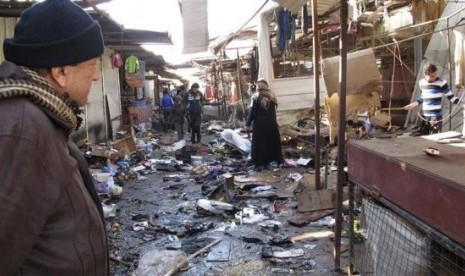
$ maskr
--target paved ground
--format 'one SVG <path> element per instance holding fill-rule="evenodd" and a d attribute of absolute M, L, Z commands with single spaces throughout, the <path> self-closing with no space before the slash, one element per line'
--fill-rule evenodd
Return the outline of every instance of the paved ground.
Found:
<path fill-rule="evenodd" d="M 124 190 L 120 198 L 107 202 L 117 204 L 118 211 L 116 217 L 107 219 L 112 258 L 111 269 L 113 275 L 130 275 L 136 270 L 140 257 L 148 252 L 168 250 L 184 251 L 189 255 L 216 239 L 222 240 L 207 252 L 192 259 L 186 271 L 179 273 L 182 275 L 334 275 L 333 268 L 331 229 L 325 226 L 320 227 L 308 225 L 303 227 L 296 227 L 289 224 L 286 220 L 298 214 L 296 198 L 278 198 L 274 196 L 262 198 L 249 198 L 243 195 L 251 193 L 247 189 L 234 191 L 238 195 L 232 203 L 240 210 L 255 210 L 256 215 L 268 216 L 268 223 L 259 222 L 247 224 L 234 212 L 217 215 L 206 215 L 198 211 L 196 205 L 199 199 L 206 198 L 204 194 L 222 182 L 207 179 L 201 183 L 196 182 L 190 172 L 163 172 L 159 171 L 145 176 L 142 180 L 127 181 L 123 185 Z M 240 177 L 258 177 L 268 184 L 274 184 L 273 190 L 285 190 L 294 184 L 288 180 L 288 175 L 298 169 L 282 169 L 275 172 L 266 171 L 249 173 Z M 289 252 L 290 250 L 299 256 L 290 258 L 266 257 L 266 252 Z M 289 238 L 305 233 L 315 233 L 316 237 L 289 244 Z M 149 223 L 138 231 L 134 231 L 134 224 L 139 221 Z M 344 266 L 347 262 L 347 252 L 344 252 L 342 262 Z M 273 227 L 271 221 L 278 221 L 282 225 Z M 166 262 L 155 259 L 155 263 Z M 303 167 L 300 172 L 305 173 Z"/>

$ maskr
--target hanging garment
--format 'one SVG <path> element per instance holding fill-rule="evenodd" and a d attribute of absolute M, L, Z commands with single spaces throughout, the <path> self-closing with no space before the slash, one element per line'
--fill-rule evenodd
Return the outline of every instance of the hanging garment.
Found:
<path fill-rule="evenodd" d="M 292 16 L 291 12 L 286 9 L 283 9 L 278 12 L 278 36 L 276 42 L 277 45 L 281 51 L 282 52 L 284 51 L 286 46 L 286 42 L 290 39 L 291 39 L 291 31 L 292 25 L 291 27 Z"/>
<path fill-rule="evenodd" d="M 291 45 L 294 45 L 295 43 L 295 39 L 296 39 L 295 35 L 296 27 L 296 16 L 291 14 L 291 39 L 290 37 L 291 41 Z"/>
<path fill-rule="evenodd" d="M 455 87 L 460 89 L 465 87 L 465 82 L 465 56 L 464 37 L 462 33 L 462 32 L 455 30 L 452 32 L 454 33 L 455 43 L 454 57 L 455 67 Z"/>
<path fill-rule="evenodd" d="M 303 34 L 306 35 L 308 32 L 309 25 L 309 21 L 307 5 L 306 3 L 302 8 L 302 26 L 301 24 Z"/>
<path fill-rule="evenodd" d="M 120 68 L 123 64 L 123 60 L 120 53 L 116 52 L 114 52 L 111 56 L 111 60 L 112 68 Z"/>
<path fill-rule="evenodd" d="M 130 55 L 126 60 L 125 64 L 125 68 L 126 72 L 131 74 L 136 72 L 139 71 L 139 61 L 137 57 L 133 55 Z"/>
<path fill-rule="evenodd" d="M 254 83 L 257 81 L 258 77 L 259 65 L 258 53 L 258 49 L 255 45 L 254 47 L 251 55 L 251 65 L 250 70 L 251 78 L 251 82 Z"/>

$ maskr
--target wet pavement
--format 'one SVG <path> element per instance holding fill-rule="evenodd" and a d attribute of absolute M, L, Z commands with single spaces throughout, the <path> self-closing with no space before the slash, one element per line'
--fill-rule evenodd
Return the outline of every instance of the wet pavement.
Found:
<path fill-rule="evenodd" d="M 296 198 L 292 196 L 292 192 L 280 193 L 290 187 L 296 188 L 296 184 L 289 180 L 289 174 L 297 172 L 304 173 L 306 168 L 282 168 L 275 171 L 264 170 L 260 172 L 250 171 L 246 175 L 236 176 L 236 179 L 259 179 L 260 185 L 250 185 L 253 187 L 271 185 L 275 193 L 267 194 L 253 193 L 250 187 L 236 183 L 233 200 L 234 210 L 214 214 L 197 207 L 198 199 L 208 199 L 207 195 L 208 191 L 214 199 L 224 200 L 224 194 L 211 193 L 217 186 L 221 186 L 224 180 L 208 179 L 202 182 L 188 171 L 165 172 L 159 171 L 143 176 L 138 180 L 132 180 L 122 183 L 124 191 L 119 198 L 110 200 L 107 204 L 113 203 L 117 205 L 116 217 L 107 219 L 111 257 L 111 275 L 135 275 L 139 259 L 148 252 L 169 250 L 184 251 L 188 256 L 215 240 L 221 240 L 204 253 L 192 259 L 179 275 L 338 275 L 333 270 L 333 253 L 332 229 L 327 226 L 316 226 L 310 224 L 300 227 L 289 224 L 288 219 L 298 215 Z M 343 250 L 341 263 L 345 265 L 347 261 L 347 251 Z M 307 237 L 291 242 L 292 238 L 307 233 Z M 270 188 L 264 188 L 262 193 Z"/>

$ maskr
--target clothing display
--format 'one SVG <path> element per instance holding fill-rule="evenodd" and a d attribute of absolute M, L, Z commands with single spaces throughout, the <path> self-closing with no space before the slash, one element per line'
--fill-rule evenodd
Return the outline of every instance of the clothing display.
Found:
<path fill-rule="evenodd" d="M 308 11 L 307 4 L 305 4 L 302 8 L 302 25 L 301 23 L 302 32 L 305 36 L 308 33 L 309 23 Z"/>
<path fill-rule="evenodd" d="M 125 69 L 127 73 L 132 74 L 138 72 L 140 69 L 139 63 L 139 59 L 134 55 L 130 55 L 130 56 L 126 58 L 125 65 Z"/>
<path fill-rule="evenodd" d="M 120 53 L 116 52 L 114 52 L 111 56 L 111 60 L 112 68 L 120 68 L 123 64 L 123 60 Z"/>
<path fill-rule="evenodd" d="M 454 61 L 455 67 L 455 87 L 460 88 L 464 88 L 465 86 L 465 56 L 464 37 L 462 32 L 457 30 L 453 30 L 453 32 L 455 40 Z"/>
<path fill-rule="evenodd" d="M 259 66 L 259 59 L 258 55 L 259 55 L 257 46 L 254 46 L 252 50 L 251 57 L 250 73 L 251 75 L 251 82 L 254 83 L 256 82 L 258 78 Z"/>
<path fill-rule="evenodd" d="M 284 8 L 285 9 L 281 9 L 278 13 L 278 35 L 276 41 L 277 46 L 278 46 L 282 53 L 285 50 L 286 46 L 286 42 L 292 38 L 292 19 L 293 21 L 292 13 L 288 10 Z"/>

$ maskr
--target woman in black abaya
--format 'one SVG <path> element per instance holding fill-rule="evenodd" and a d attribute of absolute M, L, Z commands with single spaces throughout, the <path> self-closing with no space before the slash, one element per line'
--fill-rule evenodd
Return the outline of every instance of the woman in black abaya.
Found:
<path fill-rule="evenodd" d="M 269 88 L 267 81 L 263 79 L 259 79 L 257 82 L 257 91 L 252 98 L 252 105 L 248 117 L 246 126 L 249 127 L 253 122 L 252 143 L 252 152 L 251 150 L 252 163 L 257 168 L 268 167 L 273 162 L 281 164 L 283 159 L 282 156 L 280 136 L 276 116 L 277 99 L 274 94 Z"/>

